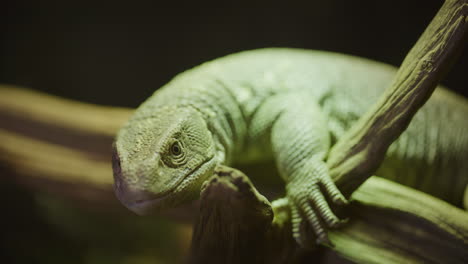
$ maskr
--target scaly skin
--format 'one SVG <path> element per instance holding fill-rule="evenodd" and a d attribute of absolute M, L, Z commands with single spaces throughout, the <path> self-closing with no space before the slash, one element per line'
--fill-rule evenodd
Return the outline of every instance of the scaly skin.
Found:
<path fill-rule="evenodd" d="M 327 201 L 341 206 L 347 203 L 329 176 L 325 161 L 330 147 L 364 112 L 378 97 L 389 84 L 396 71 L 393 67 L 360 58 L 326 52 L 289 49 L 264 49 L 235 54 L 209 62 L 181 74 L 159 90 L 137 109 L 133 116 L 118 134 L 114 146 L 114 162 L 115 190 L 120 201 L 130 209 L 141 214 L 181 204 L 197 197 L 202 183 L 211 175 L 217 163 L 227 165 L 256 162 L 273 158 L 286 185 L 286 192 L 291 204 L 293 235 L 300 244 L 304 239 L 299 231 L 300 221 L 307 221 L 315 232 L 318 243 L 327 243 L 326 229 L 339 226 L 342 222 L 332 211 Z M 468 137 L 467 128 L 468 104 L 466 100 L 439 87 L 429 101 L 417 114 L 407 130 L 391 147 L 377 175 L 387 177 L 437 196 L 461 207 L 468 180 Z"/>

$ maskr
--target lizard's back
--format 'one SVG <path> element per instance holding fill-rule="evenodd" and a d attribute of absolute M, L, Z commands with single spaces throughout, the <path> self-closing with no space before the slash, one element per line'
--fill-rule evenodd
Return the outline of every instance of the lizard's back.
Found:
<path fill-rule="evenodd" d="M 198 96 L 208 89 L 202 84 L 214 81 L 223 87 L 222 91 L 232 97 L 241 112 L 233 121 L 248 123 L 265 100 L 275 94 L 293 92 L 306 92 L 316 99 L 329 118 L 328 127 L 335 141 L 370 107 L 390 84 L 397 70 L 392 66 L 360 58 L 327 52 L 290 49 L 264 49 L 239 53 L 209 62 L 179 75 L 166 88 L 168 96 L 158 96 L 166 101 L 178 100 L 182 97 Z M 468 125 L 467 121 L 468 111 L 468 103 L 466 99 L 439 87 L 435 91 L 430 99 L 417 113 L 408 128 L 390 148 L 386 158 L 377 175 L 395 180 L 406 185 L 419 189 L 460 206 L 468 180 Z M 246 144 L 242 144 L 238 151 L 251 152 L 255 144 L 249 141 L 248 128 L 244 128 L 232 133 L 246 133 Z M 189 89 L 180 85 L 170 85 L 176 82 L 199 83 L 201 88 Z M 224 107 L 229 107 L 228 100 L 220 100 Z M 255 155 L 246 155 L 249 160 L 255 159 Z M 183 89 L 178 92 L 173 89 Z"/>

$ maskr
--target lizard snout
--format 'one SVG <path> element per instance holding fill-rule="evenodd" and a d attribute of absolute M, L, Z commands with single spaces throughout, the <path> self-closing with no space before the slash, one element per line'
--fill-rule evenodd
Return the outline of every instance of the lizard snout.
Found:
<path fill-rule="evenodd" d="M 123 181 L 118 177 L 115 178 L 114 190 L 117 197 L 123 205 L 124 205 L 129 209 L 137 214 L 142 215 L 149 213 L 149 209 L 151 209 L 152 205 L 158 197 L 152 193 L 147 191 L 130 186 Z"/>
<path fill-rule="evenodd" d="M 113 149 L 113 153 L 112 162 L 114 181 L 114 191 L 119 201 L 129 209 L 134 212 L 140 215 L 147 214 L 153 206 L 152 205 L 158 200 L 158 196 L 153 193 L 147 191 L 133 186 L 128 184 L 124 179 L 121 167 L 120 158 L 114 144 Z"/>

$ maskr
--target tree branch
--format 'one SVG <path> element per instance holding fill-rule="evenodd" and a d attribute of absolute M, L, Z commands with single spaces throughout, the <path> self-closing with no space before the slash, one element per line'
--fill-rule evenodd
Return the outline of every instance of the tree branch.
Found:
<path fill-rule="evenodd" d="M 331 150 L 327 162 L 333 179 L 342 192 L 349 195 L 355 190 L 369 177 L 374 173 L 381 163 L 389 146 L 407 127 L 418 110 L 428 99 L 441 79 L 456 59 L 456 55 L 466 43 L 468 30 L 468 0 L 448 0 L 444 4 L 406 57 L 393 80 L 392 84 L 384 93 L 376 104 L 372 107 L 338 141 Z"/>
<path fill-rule="evenodd" d="M 466 249 L 468 245 L 468 214 L 464 211 L 424 193 L 378 177 L 372 177 L 352 195 L 353 200 L 349 209 L 350 222 L 341 229 L 330 231 L 329 236 L 335 247 L 326 249 L 325 255 L 333 252 L 347 259 L 361 263 L 466 263 L 468 256 Z M 235 169 L 220 167 L 212 178 L 204 184 L 201 195 L 200 215 L 195 226 L 192 240 L 191 263 L 292 263 L 315 260 L 320 263 L 321 253 L 316 251 L 301 251 L 292 238 L 291 232 L 289 209 L 286 198 L 273 202 L 274 218 L 270 203 L 259 193 L 243 173 Z"/>

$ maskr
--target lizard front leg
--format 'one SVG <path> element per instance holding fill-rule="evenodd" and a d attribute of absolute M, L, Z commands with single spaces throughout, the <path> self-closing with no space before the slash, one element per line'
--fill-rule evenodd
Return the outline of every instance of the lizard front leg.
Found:
<path fill-rule="evenodd" d="M 345 222 L 337 217 L 328 204 L 327 199 L 338 205 L 345 205 L 347 201 L 330 178 L 325 161 L 326 155 L 330 147 L 330 137 L 327 125 L 326 119 L 319 106 L 312 97 L 305 94 L 287 94 L 277 101 L 280 105 L 276 105 L 282 110 L 275 119 L 271 131 L 271 143 L 274 157 L 281 175 L 286 182 L 286 192 L 290 202 L 293 230 L 293 236 L 300 245 L 304 246 L 305 237 L 300 231 L 301 221 L 307 220 L 315 234 L 317 243 L 324 244 L 330 244 L 326 232 L 327 228 L 334 228 Z"/>

